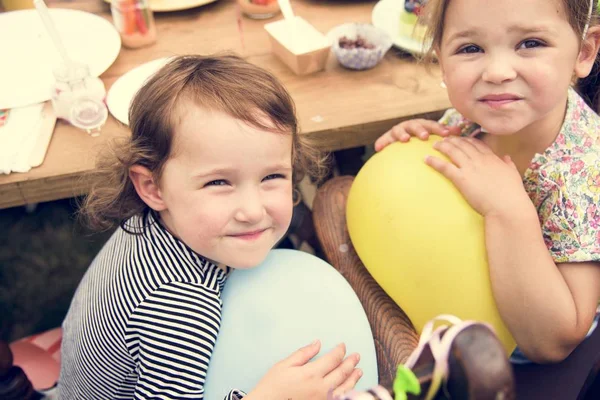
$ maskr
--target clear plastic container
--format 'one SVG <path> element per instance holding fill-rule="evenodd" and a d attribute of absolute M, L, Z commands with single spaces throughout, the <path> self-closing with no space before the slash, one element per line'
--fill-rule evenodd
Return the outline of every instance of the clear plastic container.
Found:
<path fill-rule="evenodd" d="M 70 112 L 70 121 L 72 125 L 84 130 L 93 137 L 99 136 L 101 128 L 105 123 L 108 116 L 108 110 L 105 104 L 93 98 L 87 97 L 79 97 L 72 105 Z"/>
<path fill-rule="evenodd" d="M 114 24 L 120 34 L 123 46 L 130 48 L 137 48 L 147 46 L 156 42 L 157 38 L 156 28 L 153 13 L 146 0 L 111 0 L 111 11 Z"/>
<path fill-rule="evenodd" d="M 72 63 L 68 65 L 62 65 L 53 71 L 56 80 L 51 97 L 51 101 L 57 118 L 65 119 L 73 125 L 84 130 L 93 136 L 97 136 L 108 116 L 108 111 L 104 101 L 106 94 L 104 83 L 98 78 L 90 75 L 88 66 L 80 63 Z"/>

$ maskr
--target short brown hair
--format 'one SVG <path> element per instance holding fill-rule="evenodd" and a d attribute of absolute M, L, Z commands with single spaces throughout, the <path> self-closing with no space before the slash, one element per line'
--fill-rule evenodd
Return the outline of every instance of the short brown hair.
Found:
<path fill-rule="evenodd" d="M 448 6 L 451 0 L 429 0 L 425 8 L 425 12 L 421 15 L 427 23 L 427 31 L 424 39 L 426 43 L 433 43 L 425 58 L 428 61 L 433 60 L 433 53 L 435 49 L 441 47 L 441 41 L 444 30 L 444 22 Z M 592 2 L 592 16 L 589 22 L 590 26 L 598 25 L 597 4 L 596 0 L 559 0 L 562 4 L 567 17 L 568 21 L 578 37 L 582 37 L 585 27 L 588 21 L 590 2 Z"/>
<path fill-rule="evenodd" d="M 187 100 L 206 109 L 223 112 L 260 129 L 292 133 L 292 143 L 293 183 L 298 183 L 306 174 L 319 178 L 325 173 L 324 159 L 305 135 L 300 135 L 293 100 L 281 83 L 270 73 L 232 54 L 222 54 L 213 56 L 188 55 L 175 57 L 150 78 L 134 97 L 129 112 L 131 137 L 124 140 L 116 141 L 99 156 L 96 170 L 91 174 L 92 184 L 91 190 L 84 200 L 81 212 L 86 224 L 93 229 L 108 229 L 118 224 L 122 226 L 128 218 L 146 211 L 147 206 L 139 197 L 129 177 L 129 168 L 135 165 L 141 165 L 152 171 L 155 181 L 159 182 L 165 164 L 172 152 L 174 131 L 177 124 L 177 108 L 180 103 Z"/>

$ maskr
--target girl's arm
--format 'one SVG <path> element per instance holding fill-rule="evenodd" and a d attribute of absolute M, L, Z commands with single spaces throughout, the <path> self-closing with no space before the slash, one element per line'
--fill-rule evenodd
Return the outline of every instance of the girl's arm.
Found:
<path fill-rule="evenodd" d="M 483 142 L 476 139 L 451 137 L 435 143 L 434 147 L 451 160 L 447 161 L 436 157 L 427 157 L 426 163 L 452 181 L 471 206 L 484 217 L 487 252 L 493 293 L 501 316 L 524 353 L 535 362 L 561 361 L 579 344 L 590 328 L 600 294 L 600 264 L 587 262 L 556 265 L 545 242 L 537 212 L 525 190 L 518 170 L 509 157 L 498 158 Z M 599 251 L 598 246 L 599 229 L 592 224 L 595 220 L 593 209 L 600 199 L 591 195 L 582 194 L 576 190 L 572 193 L 564 193 L 551 201 L 558 202 L 549 222 L 551 230 L 559 232 L 558 245 L 574 251 L 575 257 L 564 255 L 564 259 L 594 260 Z M 585 219 L 585 212 L 592 212 L 593 222 Z M 572 197 L 568 207 L 563 196 Z M 568 245 L 563 246 L 562 239 L 569 240 Z M 583 168 L 581 174 L 589 172 Z"/>
<path fill-rule="evenodd" d="M 485 217 L 486 245 L 493 293 L 501 315 L 524 354 L 534 362 L 557 362 L 563 360 L 585 337 L 593 321 L 600 293 L 600 263 L 571 263 L 555 264 L 544 242 L 537 214 L 533 204 L 524 204 L 521 210 L 514 210 L 509 214 L 493 214 Z"/>
<path fill-rule="evenodd" d="M 139 377 L 135 383 L 134 399 L 160 398 L 165 399 L 204 399 L 204 384 L 208 368 L 219 330 L 221 305 L 218 294 L 198 283 L 182 282 L 171 282 L 158 288 L 138 306 L 129 318 L 125 333 L 125 339 L 128 350 L 136 361 L 136 371 Z M 223 400 L 238 400 L 244 397 L 244 393 L 238 390 L 231 390 Z"/>

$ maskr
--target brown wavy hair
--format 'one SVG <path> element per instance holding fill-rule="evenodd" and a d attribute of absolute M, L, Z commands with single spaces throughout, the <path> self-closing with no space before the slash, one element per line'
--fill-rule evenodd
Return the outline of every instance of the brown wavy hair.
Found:
<path fill-rule="evenodd" d="M 306 174 L 318 180 L 325 175 L 326 170 L 324 157 L 311 142 L 308 136 L 300 134 L 293 100 L 281 83 L 270 73 L 232 54 L 218 54 L 209 56 L 189 55 L 174 57 L 145 83 L 133 99 L 129 113 L 131 137 L 115 141 L 99 155 L 96 168 L 87 179 L 92 179 L 92 186 L 80 209 L 80 215 L 86 225 L 95 230 L 109 229 L 117 225 L 123 226 L 130 217 L 143 213 L 149 208 L 139 197 L 129 177 L 129 169 L 135 165 L 141 165 L 152 171 L 155 182 L 159 182 L 165 164 L 172 152 L 174 129 L 177 124 L 177 107 L 183 101 L 192 101 L 196 105 L 209 110 L 220 111 L 260 129 L 292 134 L 292 158 L 294 187 Z"/>
<path fill-rule="evenodd" d="M 444 29 L 444 22 L 448 6 L 451 0 L 429 0 L 425 8 L 425 12 L 420 16 L 427 25 L 427 30 L 424 39 L 425 43 L 433 43 L 424 59 L 426 61 L 431 62 L 434 58 L 434 52 L 436 48 L 440 48 Z M 560 0 L 566 13 L 568 21 L 578 37 L 582 37 L 586 25 L 588 21 L 590 2 L 592 2 L 592 16 L 589 22 L 590 26 L 598 25 L 597 0 Z"/>

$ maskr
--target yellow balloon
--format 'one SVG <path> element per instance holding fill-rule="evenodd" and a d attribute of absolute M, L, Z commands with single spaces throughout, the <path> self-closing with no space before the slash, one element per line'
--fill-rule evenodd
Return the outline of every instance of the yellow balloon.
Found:
<path fill-rule="evenodd" d="M 440 138 L 434 136 L 427 141 L 413 139 L 407 143 L 394 143 L 369 159 L 356 176 L 349 194 L 347 206 L 347 223 L 350 236 L 357 253 L 369 272 L 385 291 L 406 313 L 420 333 L 426 322 L 441 314 L 452 314 L 462 319 L 482 321 L 491 324 L 509 355 L 515 349 L 515 342 L 499 315 L 492 293 L 486 254 L 483 218 L 471 208 L 451 182 L 423 162 L 427 155 L 446 158 L 431 147 Z"/>

